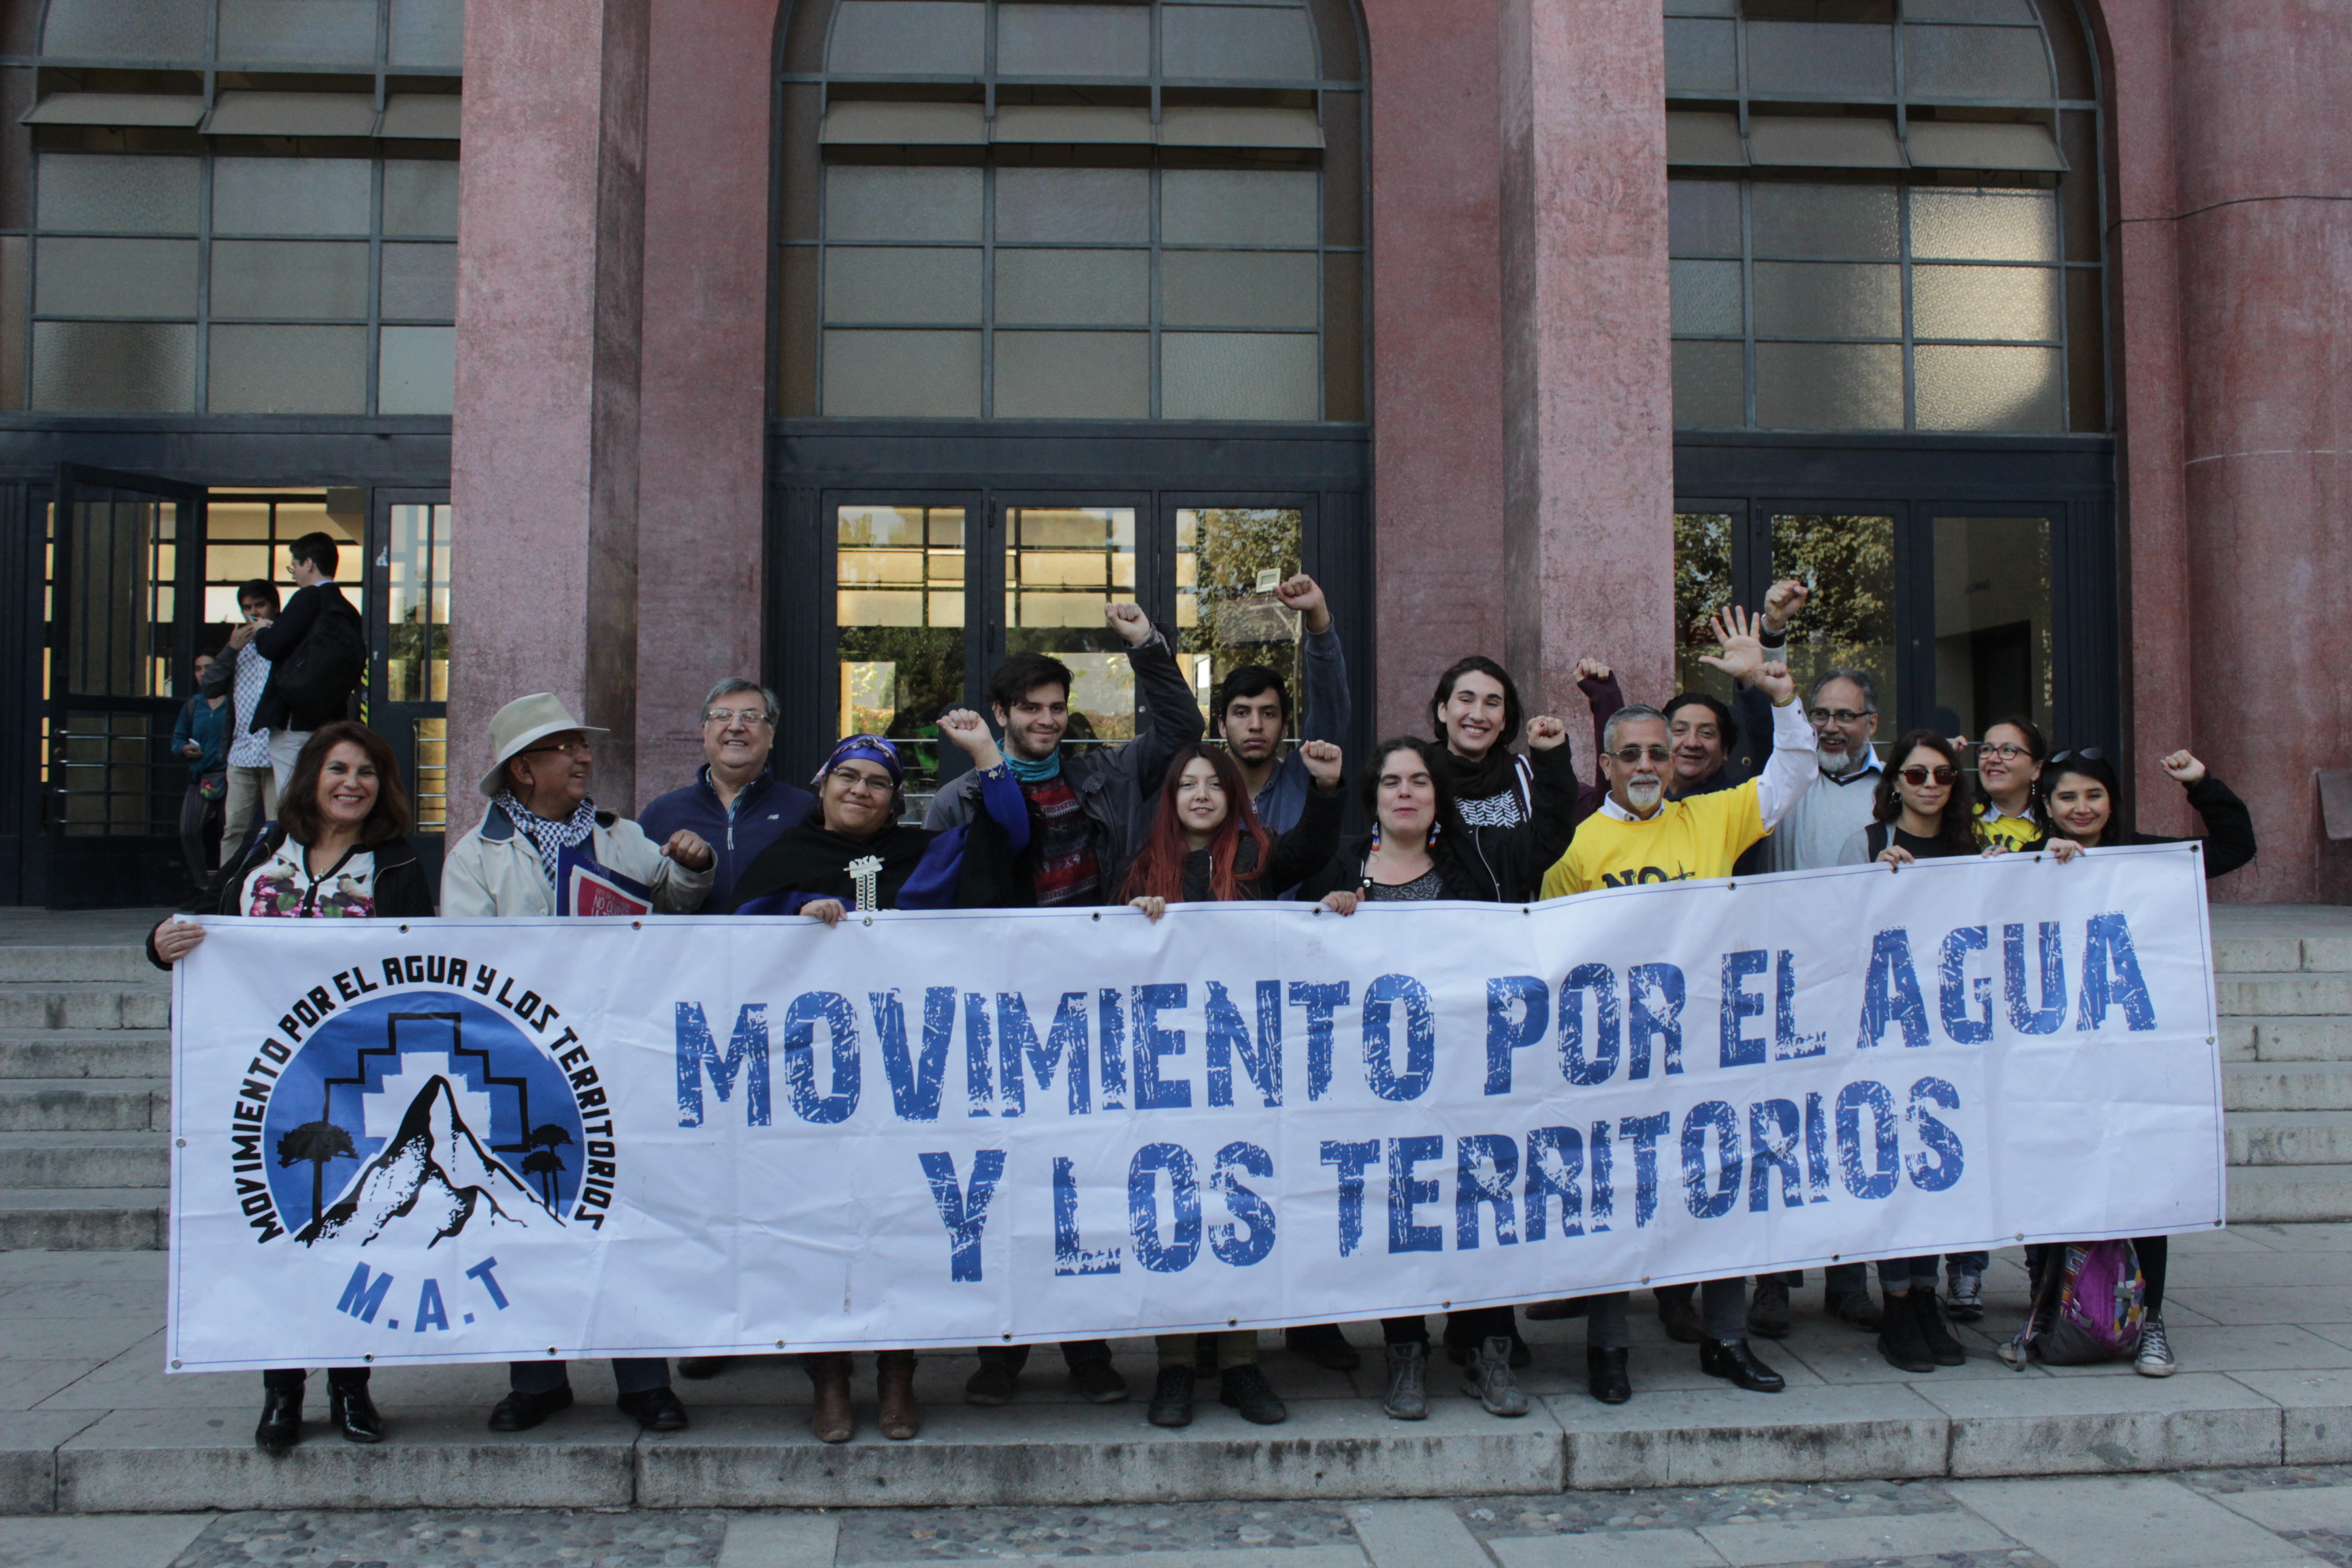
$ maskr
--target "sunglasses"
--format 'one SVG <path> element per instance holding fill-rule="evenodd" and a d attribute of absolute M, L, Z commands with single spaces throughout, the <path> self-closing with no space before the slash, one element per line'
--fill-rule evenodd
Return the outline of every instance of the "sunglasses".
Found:
<path fill-rule="evenodd" d="M 1937 784 L 1948 785 L 1955 782 L 1958 776 L 1958 770 L 1948 764 L 1937 766 L 1931 770 L 1926 766 L 1915 765 L 1901 769 L 1899 775 L 1904 782 L 1915 787 L 1921 787 L 1927 784 L 1931 776 Z"/>
<path fill-rule="evenodd" d="M 1610 754 L 1622 765 L 1631 766 L 1637 764 L 1646 758 L 1650 762 L 1662 764 L 1670 761 L 1672 754 L 1668 748 L 1661 745 L 1652 745 L 1645 749 L 1638 746 L 1628 746 Z"/>
<path fill-rule="evenodd" d="M 2052 756 L 2050 763 L 2053 767 L 2073 760 L 2105 761 L 2104 750 L 2096 747 L 2087 747 L 2058 752 Z"/>

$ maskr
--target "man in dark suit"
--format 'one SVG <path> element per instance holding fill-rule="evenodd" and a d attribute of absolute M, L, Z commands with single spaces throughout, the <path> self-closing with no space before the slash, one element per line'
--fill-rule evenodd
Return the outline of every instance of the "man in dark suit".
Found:
<path fill-rule="evenodd" d="M 279 689 L 278 671 L 289 655 L 318 631 L 323 617 L 338 615 L 358 619 L 358 611 L 344 598 L 333 578 L 340 555 L 336 541 L 322 531 L 299 537 L 289 547 L 289 575 L 299 589 L 276 619 L 253 635 L 251 646 L 272 664 L 272 674 L 255 706 L 250 728 L 268 731 L 270 761 L 280 793 L 285 789 L 304 742 L 318 726 L 346 717 L 350 692 L 344 692 L 329 704 L 298 710 Z"/>

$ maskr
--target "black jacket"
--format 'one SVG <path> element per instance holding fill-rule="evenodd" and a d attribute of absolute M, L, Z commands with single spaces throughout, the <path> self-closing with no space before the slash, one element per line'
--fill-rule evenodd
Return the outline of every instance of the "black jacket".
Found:
<path fill-rule="evenodd" d="M 375 846 L 374 916 L 399 919 L 431 917 L 436 913 L 433 882 L 425 875 L 413 845 L 405 838 Z M 271 823 L 257 826 L 236 855 L 228 858 L 204 889 L 180 908 L 183 914 L 236 915 L 245 879 L 279 849 L 289 837 L 282 824 Z M 152 929 L 146 942 L 146 956 L 157 968 L 171 968 L 158 954 Z"/>
<path fill-rule="evenodd" d="M 1255 841 L 1244 837 L 1237 845 L 1234 863 L 1243 899 L 1250 900 L 1278 900 L 1317 869 L 1328 864 L 1338 849 L 1346 801 L 1339 789 L 1325 791 L 1309 785 L 1300 818 L 1291 829 L 1274 837 L 1265 872 L 1252 879 L 1246 876 L 1257 865 Z M 1211 857 L 1205 849 L 1188 854 L 1183 871 L 1182 900 L 1195 902 L 1213 901 Z"/>
<path fill-rule="evenodd" d="M 338 614 L 359 617 L 336 584 L 326 582 L 299 590 L 276 619 L 255 635 L 249 645 L 272 664 L 272 672 L 255 705 L 249 729 L 307 732 L 348 716 L 349 692 L 331 709 L 296 711 L 278 691 L 278 666 L 310 636 L 322 615 Z"/>
<path fill-rule="evenodd" d="M 2240 798 L 2210 773 L 2195 784 L 2183 786 L 2189 805 L 2199 813 L 2208 830 L 2203 837 L 2205 875 L 2209 881 L 2239 869 L 2256 857 L 2256 841 L 2249 810 Z M 2135 846 L 2173 844 L 2198 841 L 2190 837 L 2129 832 L 2114 837 L 2115 844 Z M 2023 847 L 2028 850 L 2038 848 L 2049 841 L 2048 837 Z M 2061 832 L 2049 837 L 2064 837 Z"/>
<path fill-rule="evenodd" d="M 1534 897 L 1547 870 L 1566 851 L 1579 818 L 1579 787 L 1570 747 L 1564 745 L 1526 752 L 1534 769 L 1534 817 L 1515 826 L 1468 827 L 1457 824 L 1442 829 L 1432 853 L 1445 899 L 1476 901 L 1526 902 Z M 1320 871 L 1308 878 L 1298 896 L 1313 901 L 1334 890 L 1356 891 L 1361 884 L 1371 839 L 1367 834 L 1349 841 Z"/>

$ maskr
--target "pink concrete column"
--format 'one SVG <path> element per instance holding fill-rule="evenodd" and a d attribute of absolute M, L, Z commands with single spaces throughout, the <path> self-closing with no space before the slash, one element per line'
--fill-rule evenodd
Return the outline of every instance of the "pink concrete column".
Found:
<path fill-rule="evenodd" d="M 1571 675 L 1580 656 L 1602 657 L 1617 668 L 1632 700 L 1657 701 L 1672 689 L 1673 472 L 1662 17 L 1656 0 L 1502 0 L 1504 371 L 1507 493 L 1505 575 L 1511 666 L 1536 710 L 1570 710 L 1577 702 Z"/>
<path fill-rule="evenodd" d="M 2352 855 L 2322 837 L 2314 773 L 2352 766 L 2352 630 L 2344 615 L 2352 567 L 2352 126 L 2340 110 L 2344 83 L 2352 80 L 2352 34 L 2342 5 L 2326 0 L 2231 0 L 2173 7 L 2181 314 L 2187 385 L 2184 463 L 2191 541 L 2186 611 L 2193 636 L 2195 746 L 2250 803 L 2262 850 L 2253 867 L 2215 885 L 2215 896 L 2238 900 L 2352 900 Z M 2142 748 L 2164 742 L 2142 727 Z"/>
<path fill-rule="evenodd" d="M 1506 657 L 1506 619 L 1500 583 L 1504 534 L 1499 63 L 1496 0 L 1431 5 L 1423 0 L 1365 0 L 1371 84 L 1372 305 L 1379 733 L 1429 733 L 1427 704 L 1437 673 L 1464 654 Z"/>
<path fill-rule="evenodd" d="M 636 763 L 641 800 L 686 782 L 702 760 L 696 710 L 709 688 L 725 676 L 760 677 L 761 643 L 765 384 L 768 300 L 772 45 L 780 10 L 776 0 L 670 0 L 653 14 L 648 79 L 642 421 L 639 446 L 638 550 L 646 566 L 638 582 Z"/>
<path fill-rule="evenodd" d="M 647 0 L 498 0 L 468 13 L 452 489 L 456 519 L 450 745 L 452 833 L 471 825 L 480 806 L 468 784 L 487 763 L 488 718 L 505 700 L 534 690 L 553 690 L 613 736 L 598 752 L 597 799 L 609 808 L 633 808 L 637 651 L 637 447 Z"/>

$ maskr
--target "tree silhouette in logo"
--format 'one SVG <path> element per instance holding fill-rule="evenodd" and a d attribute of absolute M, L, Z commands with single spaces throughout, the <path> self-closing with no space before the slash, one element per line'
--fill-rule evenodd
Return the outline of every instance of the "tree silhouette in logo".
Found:
<path fill-rule="evenodd" d="M 311 1216 L 316 1219 L 323 1210 L 323 1165 L 338 1157 L 358 1157 L 350 1134 L 338 1125 L 320 1120 L 301 1124 L 280 1137 L 276 1149 L 281 1169 L 307 1161 L 313 1164 Z"/>
<path fill-rule="evenodd" d="M 570 1144 L 573 1142 L 565 1128 L 555 1124 L 545 1124 L 530 1132 L 524 1146 L 532 1150 L 521 1164 L 523 1173 L 539 1176 L 545 1201 L 551 1209 L 556 1206 L 553 1177 L 567 1168 L 554 1151 L 557 1147 Z"/>

